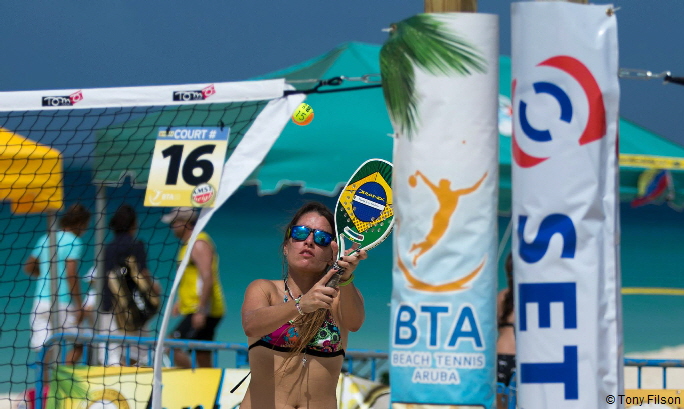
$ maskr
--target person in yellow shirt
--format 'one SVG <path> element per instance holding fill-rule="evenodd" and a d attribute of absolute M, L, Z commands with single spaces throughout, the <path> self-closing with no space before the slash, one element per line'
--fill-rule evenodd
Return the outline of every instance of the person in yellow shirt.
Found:
<path fill-rule="evenodd" d="M 181 279 L 178 291 L 178 299 L 173 308 L 173 316 L 182 315 L 183 319 L 172 333 L 172 338 L 211 341 L 215 338 L 215 331 L 224 313 L 225 305 L 223 293 L 220 282 L 219 269 L 219 259 L 214 243 L 206 232 L 200 232 L 190 254 L 190 259 Z M 179 238 L 182 244 L 179 250 L 177 260 L 180 265 L 187 250 L 187 244 L 192 234 L 199 216 L 200 210 L 190 207 L 178 207 L 162 217 L 162 222 L 169 224 L 175 236 Z M 184 351 L 176 350 L 174 354 L 176 366 L 189 368 L 192 364 L 189 357 Z M 211 351 L 201 351 L 197 350 L 197 367 L 211 367 Z"/>

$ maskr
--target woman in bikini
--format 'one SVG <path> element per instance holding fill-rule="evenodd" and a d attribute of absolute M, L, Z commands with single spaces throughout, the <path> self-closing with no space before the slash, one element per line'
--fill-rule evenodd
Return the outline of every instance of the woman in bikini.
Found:
<path fill-rule="evenodd" d="M 334 218 L 326 206 L 312 201 L 299 209 L 287 227 L 281 250 L 284 257 L 284 277 L 280 280 L 255 280 L 247 288 L 242 309 L 242 324 L 250 346 L 249 354 L 251 380 L 240 409 L 300 409 L 337 409 L 336 387 L 341 370 L 349 333 L 360 329 L 365 317 L 363 298 L 353 283 L 354 271 L 360 261 L 368 256 L 365 251 L 343 256 L 337 263 L 343 270 L 338 289 L 324 286 L 337 270 L 328 268 L 334 263 L 338 248 L 334 235 Z"/>

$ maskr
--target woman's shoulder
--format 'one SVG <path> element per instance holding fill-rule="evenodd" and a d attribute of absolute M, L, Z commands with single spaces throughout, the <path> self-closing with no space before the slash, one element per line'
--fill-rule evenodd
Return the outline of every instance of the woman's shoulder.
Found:
<path fill-rule="evenodd" d="M 278 291 L 279 289 L 278 284 L 282 282 L 281 280 L 280 280 L 257 279 L 253 281 L 248 285 L 248 290 L 253 289 L 260 289 L 263 291 Z"/>
<path fill-rule="evenodd" d="M 268 304 L 273 304 L 278 299 L 283 299 L 277 295 L 282 291 L 277 285 L 279 280 L 256 279 L 250 283 L 245 291 L 245 300 L 256 300 L 258 299 L 267 300 Z"/>

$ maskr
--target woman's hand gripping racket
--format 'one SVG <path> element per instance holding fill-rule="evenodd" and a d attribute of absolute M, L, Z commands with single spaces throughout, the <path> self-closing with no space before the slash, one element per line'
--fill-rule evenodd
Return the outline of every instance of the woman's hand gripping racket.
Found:
<path fill-rule="evenodd" d="M 356 247 L 348 256 L 362 250 L 370 250 L 384 241 L 391 231 L 394 223 L 393 202 L 391 185 L 393 165 L 389 162 L 381 159 L 370 159 L 362 164 L 353 174 L 340 194 L 337 201 L 334 214 L 336 235 L 338 244 L 338 259 L 345 255 L 345 239 L 352 243 L 352 247 Z M 326 285 L 328 287 L 337 287 L 344 270 L 340 269 L 339 273 L 334 275 Z M 336 261 L 331 268 L 339 268 Z"/>

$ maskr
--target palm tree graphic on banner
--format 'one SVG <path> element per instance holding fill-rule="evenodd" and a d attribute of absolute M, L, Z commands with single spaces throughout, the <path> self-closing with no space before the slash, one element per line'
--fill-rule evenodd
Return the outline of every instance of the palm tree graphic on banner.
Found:
<path fill-rule="evenodd" d="M 410 137 L 415 130 L 419 120 L 417 116 L 417 105 L 418 99 L 415 93 L 415 78 L 414 65 L 433 75 L 443 75 L 456 74 L 466 76 L 475 72 L 486 73 L 486 61 L 475 47 L 457 35 L 452 33 L 443 23 L 430 15 L 420 14 L 398 23 L 392 24 L 390 28 L 390 37 L 383 46 L 380 53 L 380 64 L 384 97 L 390 116 L 401 132 Z"/>

